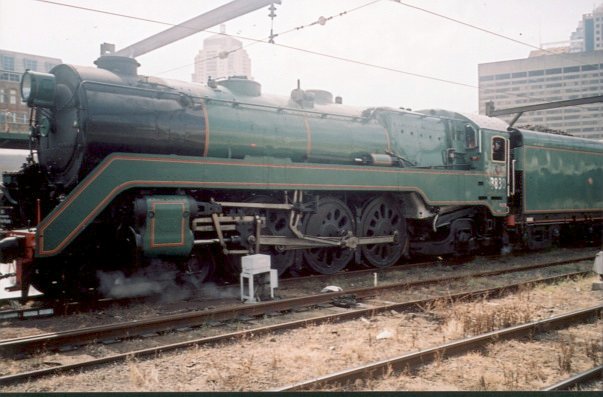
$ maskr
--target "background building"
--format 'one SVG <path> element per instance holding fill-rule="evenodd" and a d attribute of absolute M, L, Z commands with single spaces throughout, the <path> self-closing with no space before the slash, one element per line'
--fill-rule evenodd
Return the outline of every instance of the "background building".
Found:
<path fill-rule="evenodd" d="M 251 61 L 246 51 L 242 47 L 242 43 L 238 40 L 223 34 L 216 34 L 205 39 L 203 43 L 203 48 L 195 58 L 195 66 L 191 81 L 201 83 L 207 83 L 209 77 L 215 79 L 222 78 L 226 78 L 230 76 L 245 76 L 251 80 Z M 225 26 L 220 25 L 221 33 L 225 33 Z"/>
<path fill-rule="evenodd" d="M 493 101 L 497 109 L 502 109 L 531 104 L 581 98 L 603 94 L 603 50 L 570 54 L 546 55 L 508 61 L 480 64 L 478 68 L 479 82 L 479 108 L 481 114 L 485 114 L 486 102 Z M 518 124 L 542 125 L 552 129 L 565 131 L 573 135 L 596 139 L 603 139 L 603 103 L 592 104 L 524 113 Z M 500 117 L 508 121 L 514 116 L 513 115 Z"/>
<path fill-rule="evenodd" d="M 583 19 L 579 23 L 576 31 L 571 34 L 569 52 L 578 52 L 599 50 L 603 50 L 603 4 L 594 10 L 592 14 L 587 14 L 583 15 Z"/>
<path fill-rule="evenodd" d="M 55 66 L 61 63 L 61 59 L 21 53 L 4 50 L 0 50 L 0 132 L 19 132 L 28 133 L 29 111 L 27 105 L 21 102 L 20 91 L 20 79 L 23 72 L 27 69 L 46 73 Z"/>
<path fill-rule="evenodd" d="M 603 4 L 591 14 L 584 15 L 583 20 L 579 22 L 577 30 L 571 34 L 569 46 L 544 49 L 531 52 L 528 58 L 482 64 L 478 65 L 479 87 L 479 113 L 485 114 L 487 101 L 493 101 L 496 109 L 501 109 L 534 104 L 603 95 Z M 517 124 L 522 125 L 530 124 L 544 126 L 552 129 L 565 131 L 573 135 L 596 139 L 603 139 L 603 102 L 593 104 L 531 112 L 523 114 Z M 513 115 L 500 117 L 508 121 L 512 119 Z"/>

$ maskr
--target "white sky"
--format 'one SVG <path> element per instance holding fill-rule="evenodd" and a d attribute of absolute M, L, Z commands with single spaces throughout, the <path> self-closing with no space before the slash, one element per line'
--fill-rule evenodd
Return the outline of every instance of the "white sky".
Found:
<path fill-rule="evenodd" d="M 415 73 L 477 86 L 477 64 L 527 57 L 531 48 L 386 0 L 381 1 L 329 21 L 323 26 L 317 25 L 277 37 L 278 43 Z M 287 96 L 300 78 L 303 88 L 322 88 L 344 97 L 344 103 L 368 106 L 403 106 L 415 109 L 440 108 L 477 113 L 478 89 L 448 84 L 326 58 L 268 44 L 259 43 L 246 48 L 252 60 L 252 75 L 263 87 L 263 92 Z M 114 43 L 120 49 L 167 28 L 163 25 L 59 6 L 31 0 L 0 0 L 0 48 L 60 58 L 67 63 L 90 65 L 98 57 L 100 42 Z M 534 45 L 568 40 L 583 14 L 591 12 L 602 0 L 401 0 Z M 227 0 L 55 0 L 59 2 L 177 24 L 223 4 Z M 209 33 L 202 32 L 138 58 L 142 66 L 138 73 L 190 81 L 194 57 Z M 370 0 L 284 0 L 277 7 L 274 31 L 280 32 L 315 21 L 321 16 L 328 17 L 370 2 Z M 269 11 L 265 8 L 226 23 L 228 33 L 265 40 L 270 30 Z"/>

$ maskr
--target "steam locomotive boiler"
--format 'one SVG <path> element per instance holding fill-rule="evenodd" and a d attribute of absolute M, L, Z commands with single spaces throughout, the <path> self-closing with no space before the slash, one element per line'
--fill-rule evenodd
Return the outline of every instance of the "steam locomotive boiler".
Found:
<path fill-rule="evenodd" d="M 208 82 L 206 86 L 138 75 L 135 59 L 105 55 L 96 61 L 97 68 L 60 64 L 48 74 L 27 71 L 21 80 L 22 95 L 32 110 L 31 125 L 32 155 L 21 171 L 3 174 L 1 261 L 17 260 L 17 287 L 25 291 L 30 284 L 50 296 L 97 293 L 99 272 L 118 270 L 130 273 L 157 261 L 170 264 L 184 280 L 203 281 L 217 268 L 226 273 L 238 273 L 241 254 L 269 253 L 273 265 L 281 274 L 290 269 L 306 269 L 325 274 L 340 272 L 352 263 L 385 268 L 411 255 L 441 255 L 472 252 L 513 242 L 536 248 L 549 246 L 569 230 L 592 239 L 600 238 L 603 203 L 603 145 L 593 141 L 508 129 L 505 123 L 497 119 L 440 110 L 412 111 L 383 107 L 359 108 L 345 105 L 327 91 L 294 89 L 288 98 L 262 94 L 260 83 L 240 77 Z"/>

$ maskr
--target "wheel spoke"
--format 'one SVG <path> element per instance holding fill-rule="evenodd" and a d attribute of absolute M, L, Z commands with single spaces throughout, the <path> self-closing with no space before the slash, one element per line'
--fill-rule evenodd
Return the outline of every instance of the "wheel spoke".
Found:
<path fill-rule="evenodd" d="M 373 237 L 390 236 L 396 231 L 398 235 L 398 242 L 383 244 L 377 244 L 363 245 L 361 249 L 364 257 L 369 264 L 376 267 L 385 267 L 390 266 L 397 262 L 403 254 L 406 247 L 406 224 L 401 211 L 395 202 L 382 197 L 377 197 L 368 202 L 363 209 L 361 219 L 361 229 L 362 237 Z"/>
<path fill-rule="evenodd" d="M 213 275 L 215 268 L 215 263 L 213 259 L 213 252 L 208 248 L 199 248 L 194 250 L 190 257 L 183 266 L 181 270 L 181 279 L 195 288 L 200 288 L 202 283 L 207 280 Z"/>
<path fill-rule="evenodd" d="M 347 206 L 341 201 L 335 198 L 324 198 L 319 200 L 317 212 L 309 215 L 304 221 L 304 233 L 309 236 L 322 237 L 341 237 L 354 230 L 353 215 Z M 348 248 L 330 247 L 328 248 L 313 248 L 304 251 L 304 258 L 309 267 L 320 274 L 333 274 L 344 269 L 353 257 L 354 252 Z"/>

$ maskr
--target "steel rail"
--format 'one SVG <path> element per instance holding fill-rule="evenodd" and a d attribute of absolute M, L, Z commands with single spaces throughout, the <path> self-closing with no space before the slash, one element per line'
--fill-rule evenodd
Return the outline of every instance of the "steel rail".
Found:
<path fill-rule="evenodd" d="M 54 309 L 50 307 L 41 307 L 37 308 L 26 308 L 10 310 L 0 310 L 0 320 L 6 320 L 19 319 L 21 320 L 31 318 L 49 317 L 54 315 Z"/>
<path fill-rule="evenodd" d="M 295 391 L 340 388 L 353 384 L 357 380 L 371 379 L 388 376 L 393 371 L 413 370 L 430 363 L 466 353 L 475 350 L 482 349 L 489 343 L 512 339 L 517 339 L 566 327 L 574 324 L 588 321 L 599 316 L 603 310 L 603 304 L 588 308 L 575 311 L 547 319 L 507 328 L 448 343 L 414 353 L 407 354 L 346 370 L 279 388 L 272 391 Z"/>
<path fill-rule="evenodd" d="M 462 264 L 457 262 L 453 259 L 450 259 L 446 262 L 425 262 L 409 263 L 383 268 L 370 268 L 337 273 L 332 275 L 312 275 L 290 278 L 279 280 L 279 285 L 285 285 L 291 283 L 295 283 L 299 281 L 316 281 L 331 280 L 336 277 L 352 277 L 364 274 L 371 274 L 376 273 L 380 275 L 413 269 L 433 266 L 441 264 L 452 266 Z M 532 270 L 539 267 L 543 267 L 559 265 L 588 260 L 594 260 L 596 255 L 587 255 L 574 258 L 562 259 L 562 260 L 530 265 Z M 501 255 L 490 256 L 480 257 L 483 259 L 492 259 L 501 258 Z M 522 255 L 518 258 L 526 257 Z"/>
<path fill-rule="evenodd" d="M 153 298 L 153 294 L 147 297 L 121 298 L 117 299 L 111 298 L 103 298 L 93 301 L 80 302 L 74 301 L 59 301 L 48 304 L 43 295 L 29 296 L 27 301 L 38 301 L 47 304 L 47 306 L 34 307 L 14 309 L 0 309 L 0 320 L 23 320 L 58 315 L 65 315 L 71 313 L 92 310 L 96 309 L 101 306 L 116 304 L 126 304 L 146 298 Z M 315 274 L 304 276 L 279 279 L 279 286 L 285 286 L 291 284 L 307 281 L 315 282 L 332 280 L 333 278 L 340 277 L 349 278 L 366 274 L 378 273 L 380 275 L 397 271 L 404 271 L 409 269 L 433 266 L 437 264 L 436 262 L 417 262 L 398 265 L 381 269 L 371 268 L 347 271 L 331 275 L 323 275 Z M 11 302 L 19 303 L 21 298 L 7 298 L 5 299 L 0 299 L 0 304 L 7 304 Z M 238 285 L 228 284 L 216 286 L 219 289 L 238 288 Z M 581 260 L 594 259 L 594 255 L 589 257 L 581 257 L 574 259 L 577 261 Z"/>
<path fill-rule="evenodd" d="M 10 310 L 0 310 L 0 320 L 10 321 L 11 320 L 26 320 L 57 315 L 64 315 L 75 312 L 90 311 L 97 309 L 100 305 L 105 306 L 115 304 L 125 304 L 134 301 L 139 301 L 145 297 L 135 297 L 133 298 L 114 299 L 104 298 L 93 302 L 87 301 L 85 303 L 77 302 L 55 302 L 51 305 L 32 308 L 26 308 Z M 418 262 L 392 266 L 385 268 L 369 268 L 342 272 L 332 275 L 312 275 L 282 279 L 278 280 L 281 287 L 306 281 L 317 282 L 327 282 L 342 277 L 346 279 L 360 276 L 365 274 L 369 275 L 376 274 L 380 276 L 392 273 L 413 269 L 433 266 L 441 263 L 439 262 Z M 566 259 L 558 261 L 532 265 L 522 268 L 526 270 L 558 265 L 562 265 L 568 263 L 594 259 L 593 255 L 579 257 Z M 30 297 L 29 300 L 44 301 L 44 297 L 40 295 L 38 296 Z M 0 303 L 7 301 L 19 301 L 19 298 L 1 299 Z M 233 288 L 233 285 L 218 286 L 218 288 Z M 454 260 L 446 263 L 448 265 L 458 265 Z M 498 271 L 506 272 L 505 268 Z M 491 258 L 500 258 L 498 255 Z M 483 259 L 488 259 L 491 257 L 483 257 Z M 460 278 L 467 276 L 457 276 Z M 448 278 L 445 280 L 455 280 Z M 425 282 L 430 283 L 429 279 Z M 475 277 L 481 277 L 480 274 Z M 406 286 L 412 286 L 416 284 L 408 285 Z"/>
<path fill-rule="evenodd" d="M 42 305 L 35 307 L 29 307 L 5 310 L 0 310 L 0 320 L 26 320 L 44 317 L 48 317 L 58 315 L 66 315 L 72 313 L 96 310 L 111 305 L 124 305 L 142 301 L 145 297 L 117 298 L 102 298 L 95 300 L 77 302 L 71 301 L 45 301 L 41 295 L 40 298 L 35 300 L 42 302 Z M 18 297 L 15 301 L 21 301 Z"/>
<path fill-rule="evenodd" d="M 353 295 L 357 298 L 366 298 L 390 290 L 402 289 L 476 277 L 486 277 L 508 273 L 513 273 L 543 267 L 543 263 L 520 268 L 516 268 L 447 278 L 438 278 L 413 282 L 405 282 L 373 287 L 358 288 L 340 292 L 334 292 L 288 299 L 278 301 L 262 302 L 251 306 L 243 304 L 199 312 L 183 313 L 163 316 L 145 320 L 89 327 L 81 329 L 34 335 L 24 337 L 0 340 L 0 356 L 8 356 L 16 354 L 27 354 L 45 349 L 52 350 L 67 345 L 76 346 L 103 340 L 132 338 L 143 334 L 170 331 L 174 329 L 201 325 L 209 321 L 222 321 L 244 316 L 259 316 L 269 312 L 282 311 L 288 311 L 298 307 L 311 306 L 328 303 L 339 297 Z M 587 274 L 589 272 L 577 272 L 569 275 Z M 470 294 L 465 292 L 454 296 L 466 296 Z"/>
<path fill-rule="evenodd" d="M 246 330 L 181 342 L 109 356 L 78 363 L 31 371 L 10 375 L 0 376 L 0 385 L 12 384 L 50 375 L 89 368 L 93 368 L 103 364 L 121 362 L 134 358 L 147 357 L 174 350 L 207 344 L 236 340 L 289 330 L 309 325 L 314 325 L 352 320 L 365 316 L 373 316 L 383 312 L 410 310 L 424 307 L 437 300 L 446 299 L 452 301 L 464 299 L 477 299 L 499 295 L 530 285 L 541 283 L 552 283 L 568 277 L 585 274 L 585 272 L 561 275 L 494 288 L 438 297 L 363 309 L 352 310 L 345 312 L 289 322 Z"/>
<path fill-rule="evenodd" d="M 591 369 L 577 374 L 569 378 L 547 387 L 541 390 L 544 391 L 569 390 L 573 387 L 586 383 L 594 381 L 603 379 L 603 365 L 599 366 Z"/>

